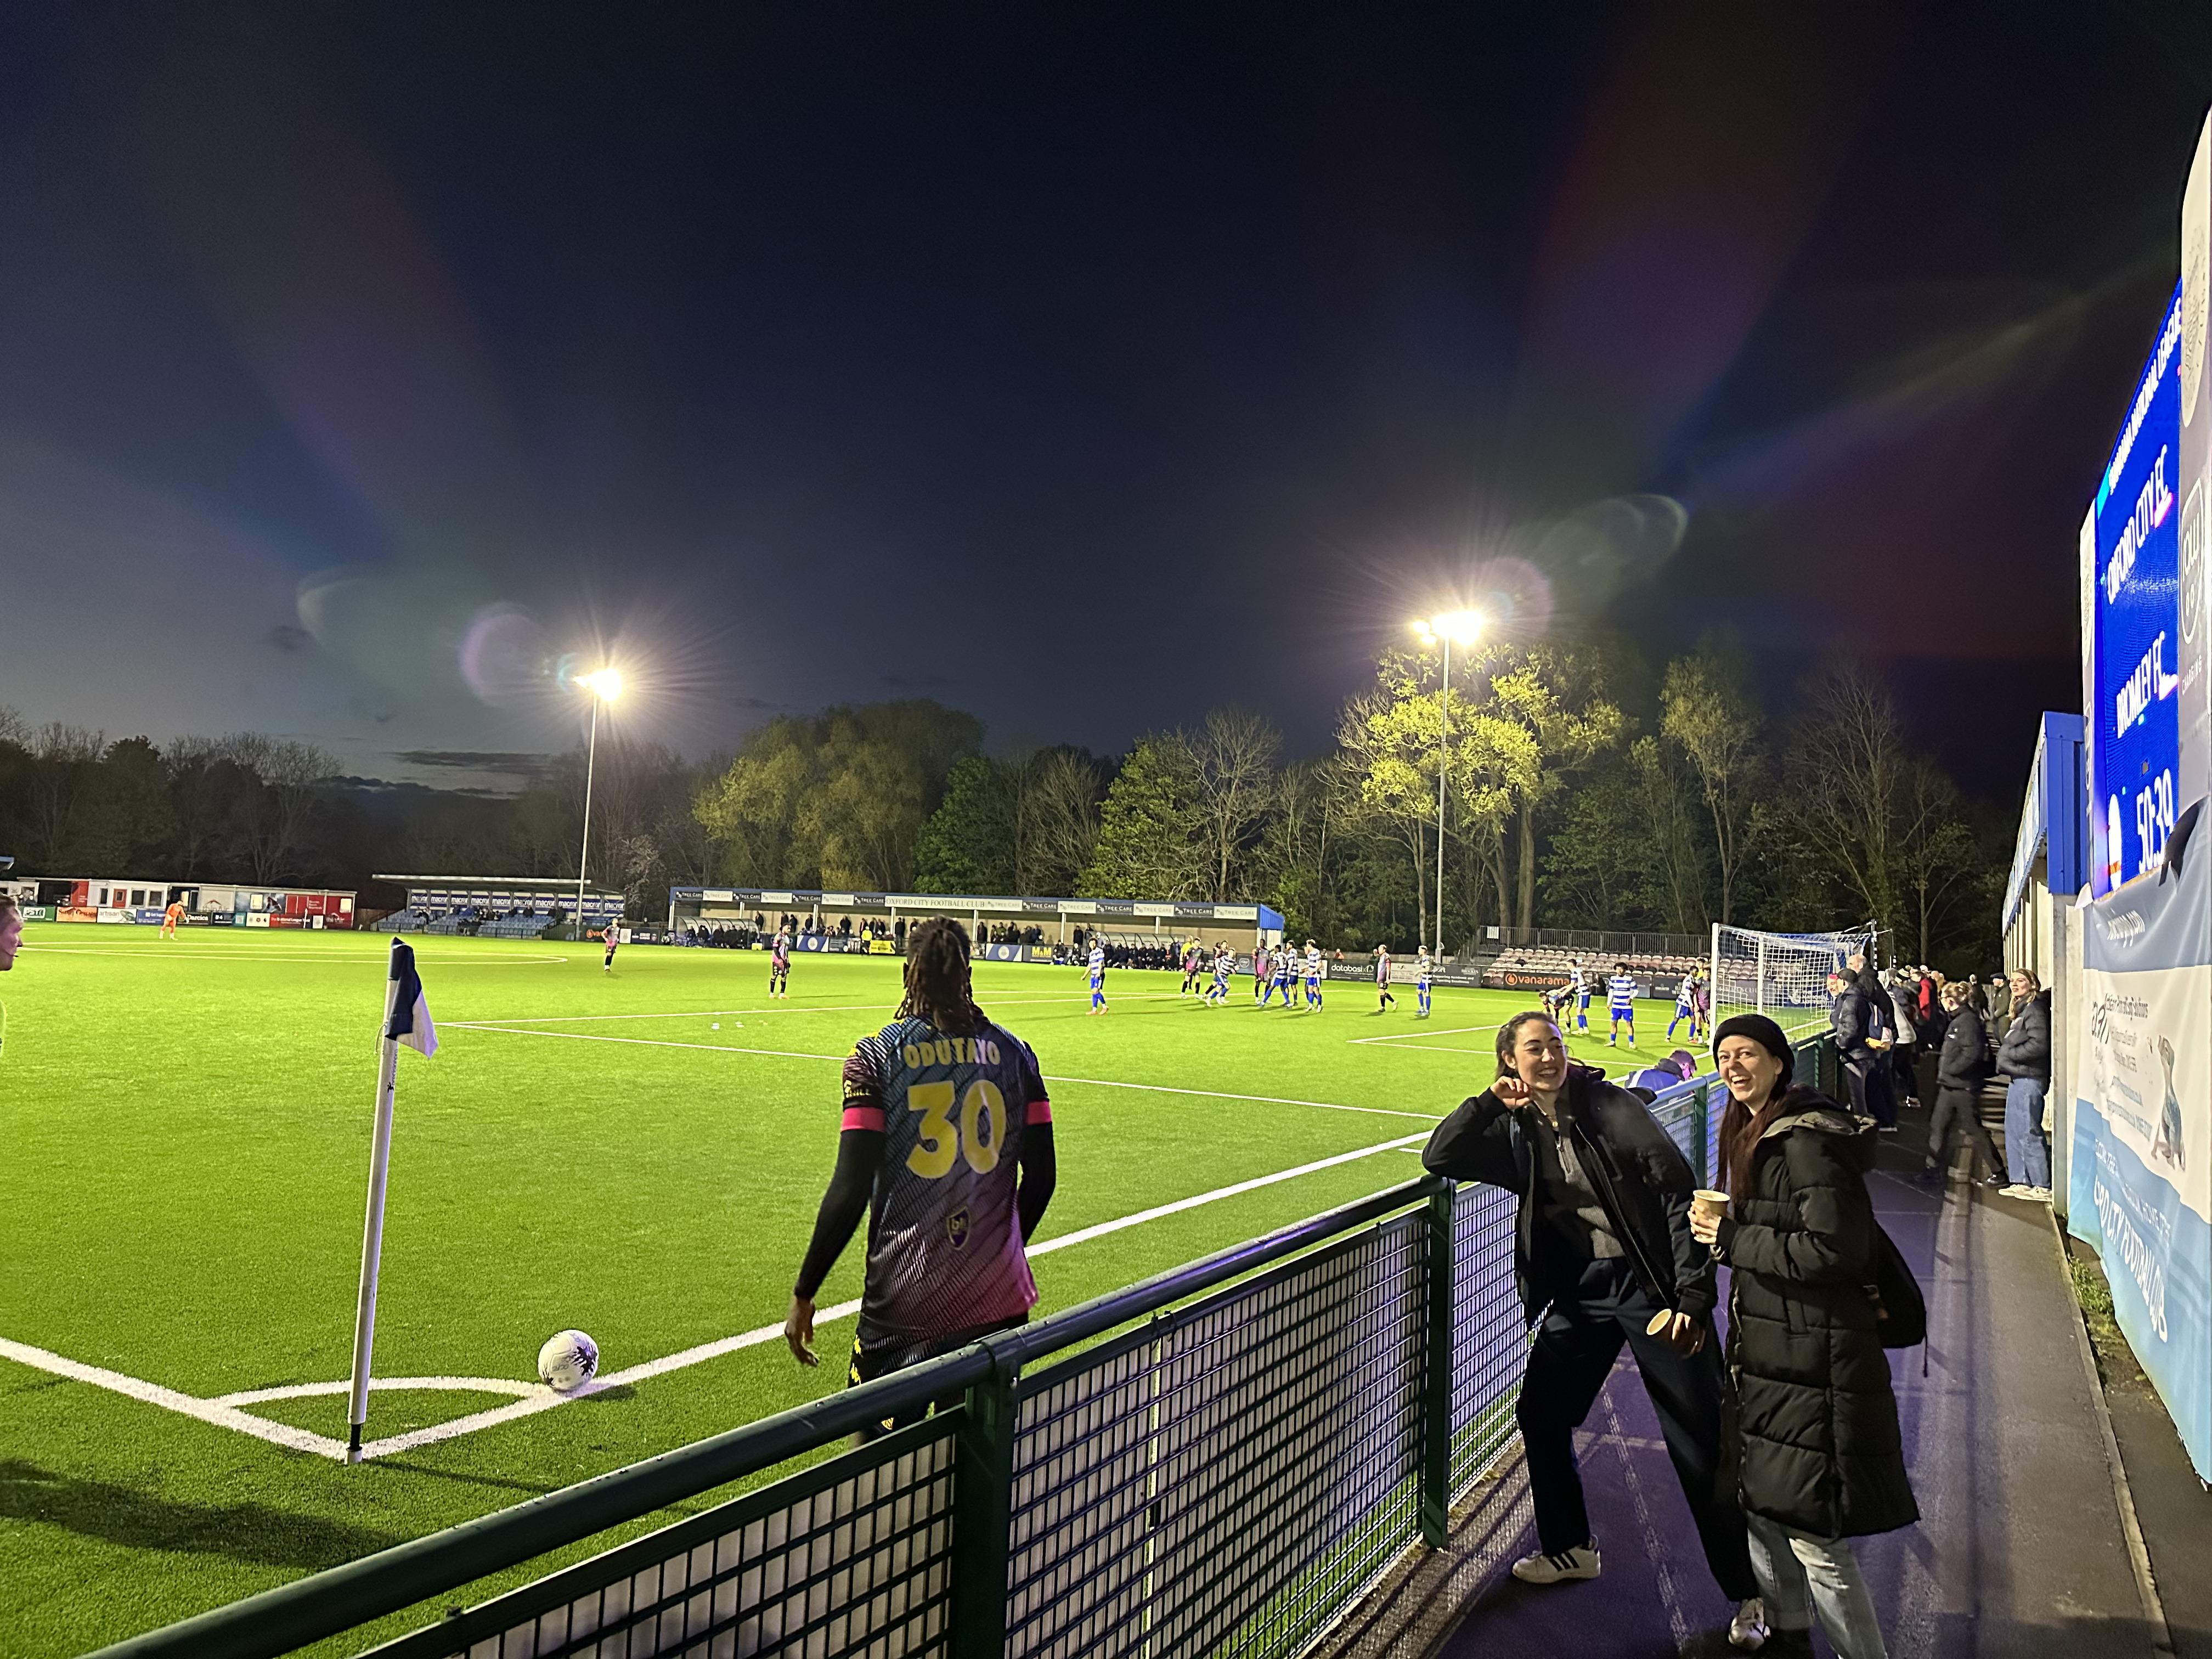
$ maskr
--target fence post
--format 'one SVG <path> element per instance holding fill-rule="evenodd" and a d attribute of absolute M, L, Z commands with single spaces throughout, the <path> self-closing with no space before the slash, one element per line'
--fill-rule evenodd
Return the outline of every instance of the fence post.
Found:
<path fill-rule="evenodd" d="M 1431 1194 L 1426 1208 L 1428 1321 L 1424 1379 L 1419 1511 L 1423 1540 L 1431 1547 L 1443 1548 L 1449 1540 L 1451 1491 L 1454 1337 L 1453 1297 L 1455 1258 L 1454 1235 L 1454 1186 L 1446 1180 Z"/>
<path fill-rule="evenodd" d="M 954 1500 L 951 1655 L 954 1659 L 1003 1659 L 1006 1638 L 1006 1610 L 1011 1553 L 1012 1486 L 1017 1408 L 1013 1391 L 1016 1372 L 999 1362 L 989 1375 L 969 1390 L 956 1449 Z"/>

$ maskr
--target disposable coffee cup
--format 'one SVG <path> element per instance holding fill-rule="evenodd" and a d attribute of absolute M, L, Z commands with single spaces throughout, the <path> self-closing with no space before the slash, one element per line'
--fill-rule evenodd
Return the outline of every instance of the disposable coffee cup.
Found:
<path fill-rule="evenodd" d="M 1695 1189 L 1692 1194 L 1692 1216 L 1700 1219 L 1717 1220 L 1726 1214 L 1729 1202 L 1729 1194 L 1715 1189 Z"/>
<path fill-rule="evenodd" d="M 1647 1325 L 1647 1335 L 1658 1336 L 1669 1327 L 1674 1316 L 1671 1310 L 1662 1310 L 1654 1315 Z"/>

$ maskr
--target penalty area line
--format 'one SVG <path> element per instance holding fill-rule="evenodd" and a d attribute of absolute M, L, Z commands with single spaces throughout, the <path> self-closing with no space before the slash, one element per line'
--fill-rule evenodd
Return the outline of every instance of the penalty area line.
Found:
<path fill-rule="evenodd" d="M 480 1030 L 534 1025 L 640 1020 L 726 1018 L 742 1015 L 799 1014 L 873 1011 L 896 1008 L 897 1003 L 881 1002 L 859 1005 L 793 1006 L 786 1003 L 766 1006 L 687 1012 L 489 1018 L 465 1023 Z M 1079 1001 L 1087 994 L 1078 990 L 1063 996 L 1043 998 L 994 998 L 993 1006 L 1028 1006 L 1040 1004 L 1064 1004 Z M 1154 993 L 1130 994 L 1125 1000 L 1164 1000 L 1177 994 Z"/>
<path fill-rule="evenodd" d="M 556 1408 L 773 1341 L 784 1333 L 779 1322 L 727 1336 L 599 1376 L 584 1388 L 562 1395 L 538 1384 L 505 1382 L 497 1379 L 452 1377 L 374 1379 L 372 1389 L 442 1389 L 514 1392 L 522 1397 L 477 1413 L 364 1443 L 362 1458 L 367 1461 L 419 1449 Z M 0 1358 L 104 1389 L 217 1426 L 230 1428 L 283 1447 L 343 1462 L 347 1447 L 335 1439 L 253 1415 L 228 1402 L 275 1401 L 345 1392 L 345 1383 L 301 1384 L 237 1392 L 214 1400 L 204 1399 L 1 1338 Z M 1027 1247 L 1032 1259 L 1224 1200 L 1387 1152 L 1403 1151 L 1427 1138 L 1425 1133 L 1399 1138 L 1225 1186 L 1047 1239 Z M 861 1303 L 852 1299 L 818 1310 L 817 1328 L 857 1315 Z"/>
<path fill-rule="evenodd" d="M 456 1021 L 447 1022 L 440 1029 L 640 1046 L 667 1047 L 673 1048 L 841 1063 L 846 1056 L 744 1046 L 535 1030 L 518 1026 Z M 1043 1074 L 1045 1083 L 1114 1088 L 1261 1103 L 1277 1103 L 1367 1115 L 1389 1115 L 1430 1122 L 1440 1121 L 1442 1115 L 1249 1094 L 1208 1091 L 1127 1081 L 1089 1079 L 1060 1074 Z"/>

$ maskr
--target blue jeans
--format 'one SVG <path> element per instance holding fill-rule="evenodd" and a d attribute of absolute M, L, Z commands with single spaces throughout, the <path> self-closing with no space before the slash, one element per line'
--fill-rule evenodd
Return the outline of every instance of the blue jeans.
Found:
<path fill-rule="evenodd" d="M 1820 1540 L 1796 1532 L 1764 1516 L 1747 1516 L 1750 1556 L 1772 1629 L 1808 1632 L 1816 1615 L 1840 1659 L 1883 1659 L 1886 1651 L 1881 1630 L 1863 1577 L 1847 1539 Z"/>
<path fill-rule="evenodd" d="M 2032 1078 L 2013 1078 L 2007 1084 L 2005 1130 L 2008 1174 L 2015 1183 L 2034 1188 L 2049 1188 L 2051 1178 L 2048 1145 L 2042 1125 L 2047 1085 Z"/>

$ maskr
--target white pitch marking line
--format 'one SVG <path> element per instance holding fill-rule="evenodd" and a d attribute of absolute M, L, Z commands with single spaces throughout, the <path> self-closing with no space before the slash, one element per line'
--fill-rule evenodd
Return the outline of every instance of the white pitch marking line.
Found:
<path fill-rule="evenodd" d="M 1496 1025 L 1480 1025 L 1476 1027 L 1431 1029 L 1425 1027 L 1407 1033 L 1349 1038 L 1348 1042 L 1356 1044 L 1407 1043 L 1418 1038 L 1431 1038 L 1449 1035 L 1495 1032 Z"/>
<path fill-rule="evenodd" d="M 1369 1115 L 1389 1115 L 1433 1122 L 1440 1121 L 1442 1115 L 1244 1094 L 1205 1091 L 1142 1083 L 1048 1075 L 1044 1078 L 1046 1082 L 1127 1089 L 1264 1103 L 1280 1103 Z"/>
<path fill-rule="evenodd" d="M 343 1461 L 347 1449 L 342 1442 L 301 1429 L 265 1419 L 228 1405 L 193 1396 L 131 1376 L 70 1359 L 40 1348 L 0 1338 L 0 1356 L 26 1365 L 106 1389 L 216 1425 L 229 1428 L 291 1449 L 313 1453 Z"/>
<path fill-rule="evenodd" d="M 372 1390 L 410 1390 L 492 1393 L 521 1396 L 538 1392 L 544 1385 L 519 1382 L 509 1379 L 438 1376 L 433 1376 L 396 1378 L 371 1377 Z M 214 1404 L 239 1407 L 252 1404 L 347 1394 L 351 1387 L 349 1379 L 331 1382 L 294 1384 L 241 1391 L 216 1396 Z"/>
<path fill-rule="evenodd" d="M 246 945 L 234 950 L 198 951 L 187 949 L 98 947 L 27 944 L 21 948 L 48 954 L 97 954 L 168 958 L 187 958 L 247 962 L 276 961 L 313 962 L 342 966 L 382 967 L 386 958 L 371 954 L 344 954 L 316 952 L 277 952 Z M 433 956 L 424 959 L 441 969 L 449 967 L 553 964 L 568 962 L 568 957 L 532 955 L 497 958 Z"/>
<path fill-rule="evenodd" d="M 706 1018 L 751 1015 L 816 1013 L 838 1012 L 866 1012 L 897 1007 L 896 1003 L 885 1002 L 871 1004 L 792 1006 L 787 1004 L 762 1007 L 700 1011 L 696 1012 L 602 1014 L 596 1015 L 504 1017 L 467 1022 L 484 1029 L 505 1026 L 653 1019 Z M 1085 993 L 1076 990 L 1063 996 L 1046 998 L 992 998 L 993 1006 L 1025 1006 L 1036 1004 L 1059 1004 L 1080 1000 Z M 1166 1000 L 1178 994 L 1157 993 L 1124 995 L 1123 1000 Z"/>
<path fill-rule="evenodd" d="M 1440 1115 L 1255 1095 L 1206 1091 L 1134 1082 L 1088 1079 L 1057 1074 L 1044 1074 L 1046 1083 L 1108 1087 L 1262 1103 L 1279 1103 L 1368 1115 L 1392 1115 L 1431 1122 L 1441 1121 Z M 440 1029 L 477 1030 L 491 1034 L 518 1035 L 642 1046 L 663 1046 L 684 1049 L 842 1062 L 845 1056 L 727 1045 L 540 1030 L 513 1026 L 495 1026 L 479 1022 L 447 1022 Z"/>
<path fill-rule="evenodd" d="M 600 1376 L 582 1389 L 562 1395 L 544 1386 L 485 1378 L 437 1377 L 373 1380 L 372 1388 L 513 1392 L 520 1396 L 511 1402 L 441 1423 L 368 1443 L 362 1448 L 363 1461 L 404 1452 L 537 1413 L 773 1340 L 784 1332 L 781 1322 L 714 1340 Z M 0 1357 L 112 1390 L 221 1426 L 231 1427 L 290 1449 L 313 1452 L 343 1462 L 347 1448 L 333 1439 L 259 1418 L 237 1408 L 237 1403 L 341 1394 L 350 1385 L 344 1382 L 285 1385 L 204 1400 L 0 1338 Z M 1161 1218 L 1407 1146 L 1425 1137 L 1414 1134 L 1235 1183 L 1030 1245 L 1026 1255 L 1035 1258 Z M 861 1304 L 854 1299 L 818 1311 L 817 1328 L 857 1314 Z"/>

